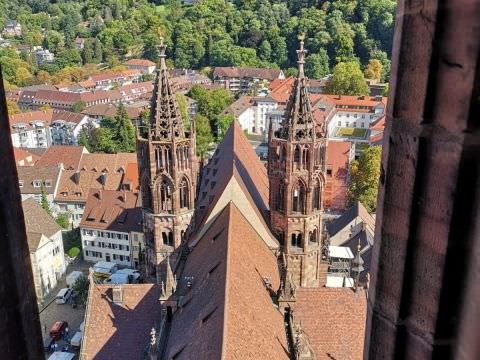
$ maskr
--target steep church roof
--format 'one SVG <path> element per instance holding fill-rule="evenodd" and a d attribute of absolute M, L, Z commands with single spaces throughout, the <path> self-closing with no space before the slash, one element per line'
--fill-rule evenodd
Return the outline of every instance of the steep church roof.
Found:
<path fill-rule="evenodd" d="M 304 74 L 305 54 L 304 43 L 303 38 L 300 38 L 300 49 L 296 51 L 298 55 L 298 75 L 294 82 L 292 91 L 288 100 L 286 109 L 285 118 L 279 133 L 279 137 L 292 141 L 299 140 L 315 140 L 315 122 L 312 113 L 312 107 L 309 96 L 308 89 L 307 79 Z"/>
<path fill-rule="evenodd" d="M 159 70 L 157 68 L 157 75 L 155 80 L 151 104 L 150 121 L 150 133 L 153 141 L 169 141 L 185 138 L 185 134 L 182 120 L 175 94 L 170 84 L 169 75 L 165 61 L 166 55 L 166 45 L 163 45 L 163 38 L 159 46 L 160 58 Z"/>
<path fill-rule="evenodd" d="M 283 316 L 273 303 L 266 283 L 270 284 L 272 289 L 278 289 L 280 281 L 276 257 L 235 204 L 231 201 L 224 208 L 207 231 L 191 250 L 186 262 L 183 275 L 193 277 L 193 286 L 189 289 L 179 289 L 179 295 L 185 295 L 180 302 L 180 307 L 173 315 L 170 334 L 164 358 L 169 359 L 288 359 L 288 349 Z"/>
<path fill-rule="evenodd" d="M 269 230 L 266 222 L 268 207 L 269 189 L 267 171 L 243 133 L 238 123 L 234 121 L 227 132 L 222 142 L 217 149 L 202 173 L 200 188 L 197 199 L 196 214 L 196 235 L 193 239 L 193 242 L 197 241 L 208 228 L 212 221 L 229 201 L 233 201 L 241 211 L 248 212 L 248 220 L 256 226 L 261 226 L 261 237 L 272 247 L 278 247 L 278 244 Z"/>

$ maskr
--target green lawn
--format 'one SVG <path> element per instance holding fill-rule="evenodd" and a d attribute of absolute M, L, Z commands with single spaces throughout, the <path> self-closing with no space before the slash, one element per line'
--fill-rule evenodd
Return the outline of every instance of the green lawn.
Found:
<path fill-rule="evenodd" d="M 360 128 L 342 127 L 341 128 L 337 128 L 336 132 L 336 136 L 343 137 L 361 138 L 365 138 L 367 133 L 367 129 Z"/>

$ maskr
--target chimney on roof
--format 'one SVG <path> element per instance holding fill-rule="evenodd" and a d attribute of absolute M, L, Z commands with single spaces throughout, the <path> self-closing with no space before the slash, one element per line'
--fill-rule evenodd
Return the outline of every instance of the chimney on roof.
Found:
<path fill-rule="evenodd" d="M 102 189 L 99 189 L 97 195 L 98 199 L 101 200 L 102 200 L 103 193 L 102 195 Z"/>
<path fill-rule="evenodd" d="M 62 170 L 64 170 L 64 164 L 61 162 L 57 164 L 58 168 Z"/>
<path fill-rule="evenodd" d="M 119 305 L 123 305 L 123 290 L 122 286 L 118 285 L 115 285 L 112 289 L 112 300 L 115 304 Z"/>
<path fill-rule="evenodd" d="M 80 171 L 78 170 L 76 170 L 74 174 L 74 182 L 78 185 L 79 185 L 80 179 Z"/>
<path fill-rule="evenodd" d="M 101 178 L 101 183 L 103 186 L 104 187 L 106 186 L 107 174 L 107 173 L 108 172 L 102 171 Z"/>

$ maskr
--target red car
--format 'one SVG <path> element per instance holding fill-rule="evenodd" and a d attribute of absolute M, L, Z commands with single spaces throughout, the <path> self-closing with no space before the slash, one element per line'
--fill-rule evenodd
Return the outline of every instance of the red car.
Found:
<path fill-rule="evenodd" d="M 68 328 L 68 323 L 65 321 L 56 321 L 51 328 L 50 333 L 50 337 L 55 340 L 59 340 L 62 339 L 66 331 L 67 326 Z"/>

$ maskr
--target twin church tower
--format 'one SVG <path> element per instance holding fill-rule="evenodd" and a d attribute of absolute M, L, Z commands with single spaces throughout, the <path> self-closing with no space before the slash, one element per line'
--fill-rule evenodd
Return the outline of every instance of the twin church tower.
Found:
<path fill-rule="evenodd" d="M 270 187 L 270 229 L 281 245 L 284 266 L 296 286 L 317 286 L 319 282 L 322 257 L 322 210 L 322 192 L 325 182 L 326 138 L 324 124 L 318 124 L 314 119 L 308 92 L 307 79 L 304 74 L 305 52 L 302 38 L 298 52 L 298 71 L 287 106 L 283 123 L 275 129 L 270 123 L 269 140 L 268 173 Z M 193 121 L 182 118 L 170 81 L 165 59 L 166 46 L 162 43 L 159 47 L 160 59 L 154 86 L 149 122 L 139 130 L 137 140 L 137 151 L 145 237 L 145 262 L 147 275 L 155 275 L 160 279 L 165 258 L 171 255 L 183 243 L 193 217 L 199 169 L 199 162 L 196 156 L 195 125 Z"/>

